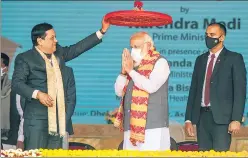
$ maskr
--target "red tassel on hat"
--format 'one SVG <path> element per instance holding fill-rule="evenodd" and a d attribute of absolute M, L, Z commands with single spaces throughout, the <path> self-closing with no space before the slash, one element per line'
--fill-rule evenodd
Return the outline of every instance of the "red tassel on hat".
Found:
<path fill-rule="evenodd" d="M 137 0 L 136 2 L 135 0 L 134 7 L 136 7 L 141 10 L 141 9 L 143 6 L 143 2 Z"/>

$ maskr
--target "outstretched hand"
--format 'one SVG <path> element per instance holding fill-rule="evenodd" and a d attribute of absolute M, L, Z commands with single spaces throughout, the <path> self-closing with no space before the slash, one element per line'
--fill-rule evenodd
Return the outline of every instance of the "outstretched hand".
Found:
<path fill-rule="evenodd" d="M 101 30 L 104 32 L 107 32 L 108 28 L 110 27 L 110 23 L 109 22 L 105 20 L 105 15 L 102 20 L 102 26 Z"/>

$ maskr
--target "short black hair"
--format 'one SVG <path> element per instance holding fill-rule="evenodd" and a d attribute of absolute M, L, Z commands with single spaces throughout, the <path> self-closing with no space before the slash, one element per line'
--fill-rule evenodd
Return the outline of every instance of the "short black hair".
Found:
<path fill-rule="evenodd" d="M 218 25 L 222 31 L 223 31 L 225 36 L 226 36 L 227 32 L 227 30 L 224 24 L 220 23 L 212 23 L 207 26 L 209 26 Z"/>
<path fill-rule="evenodd" d="M 40 38 L 45 39 L 46 35 L 46 31 L 53 29 L 53 26 L 51 24 L 45 23 L 41 23 L 36 25 L 35 25 L 32 30 L 31 33 L 31 39 L 34 46 L 37 46 L 38 45 L 37 38 Z"/>
<path fill-rule="evenodd" d="M 5 66 L 9 66 L 9 56 L 6 54 L 1 52 L 1 58 L 3 62 L 3 63 Z"/>

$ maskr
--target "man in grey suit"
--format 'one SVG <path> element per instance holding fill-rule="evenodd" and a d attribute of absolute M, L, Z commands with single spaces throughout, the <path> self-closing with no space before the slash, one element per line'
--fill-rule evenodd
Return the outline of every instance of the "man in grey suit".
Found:
<path fill-rule="evenodd" d="M 231 141 L 231 134 L 239 132 L 242 118 L 244 111 L 246 95 L 246 70 L 244 61 L 242 55 L 238 53 L 230 51 L 224 47 L 224 41 L 226 37 L 226 29 L 224 25 L 220 23 L 214 23 L 209 25 L 206 31 L 206 44 L 209 49 L 209 51 L 197 57 L 193 73 L 187 106 L 185 117 L 185 127 L 187 132 L 190 136 L 194 136 L 193 128 L 193 124 L 195 124 L 197 128 L 197 138 L 200 150 L 209 150 L 213 149 L 216 151 L 225 151 L 229 150 Z"/>
<path fill-rule="evenodd" d="M 15 65 L 12 80 L 13 81 L 12 88 L 15 92 L 25 98 L 24 120 L 24 139 L 25 149 L 48 148 L 52 149 L 57 148 L 61 148 L 62 144 L 61 132 L 65 132 L 64 130 L 60 131 L 60 129 L 64 129 L 63 123 L 54 125 L 54 121 L 52 126 L 57 131 L 47 131 L 52 127 L 48 124 L 52 121 L 48 119 L 50 108 L 56 108 L 55 112 L 53 111 L 53 122 L 55 117 L 56 122 L 64 121 L 66 120 L 59 120 L 58 111 L 64 108 L 60 108 L 61 104 L 57 104 L 53 105 L 56 100 L 64 105 L 64 101 L 60 102 L 66 98 L 62 97 L 57 97 L 57 99 L 53 99 L 49 94 L 48 88 L 52 86 L 58 89 L 61 89 L 62 84 L 57 84 L 65 81 L 61 81 L 61 71 L 65 66 L 65 62 L 70 61 L 100 43 L 103 35 L 111 25 L 103 19 L 101 29 L 75 44 L 68 47 L 62 47 L 57 42 L 55 30 L 54 30 L 52 25 L 44 23 L 34 26 L 31 32 L 31 38 L 33 43 L 33 47 L 32 49 L 18 55 L 15 60 Z M 56 93 L 55 98 L 59 94 L 62 96 L 60 90 L 57 91 L 53 88 L 53 94 Z M 56 83 L 55 86 L 48 83 L 49 78 Z M 52 70 L 55 72 L 56 76 L 47 75 Z"/>
<path fill-rule="evenodd" d="M 3 53 L 1 53 L 1 136 L 4 137 L 8 137 L 8 132 L 10 128 L 10 102 L 11 84 L 11 80 L 9 80 L 8 76 L 9 60 L 10 60 L 7 54 Z"/>

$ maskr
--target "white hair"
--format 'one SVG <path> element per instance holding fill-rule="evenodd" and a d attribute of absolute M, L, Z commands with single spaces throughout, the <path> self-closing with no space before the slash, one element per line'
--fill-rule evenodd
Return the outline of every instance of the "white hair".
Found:
<path fill-rule="evenodd" d="M 154 43 L 152 38 L 150 37 L 152 36 L 148 36 L 150 35 L 146 33 L 144 36 L 144 41 L 146 42 L 150 42 L 151 43 L 151 47 L 154 47 Z"/>
<path fill-rule="evenodd" d="M 139 36 L 137 37 L 143 37 L 144 38 L 144 42 L 147 42 L 151 43 L 151 47 L 154 47 L 154 43 L 152 37 L 146 32 L 138 32 L 134 34 L 131 36 L 131 40 L 134 36 L 135 37 Z"/>

